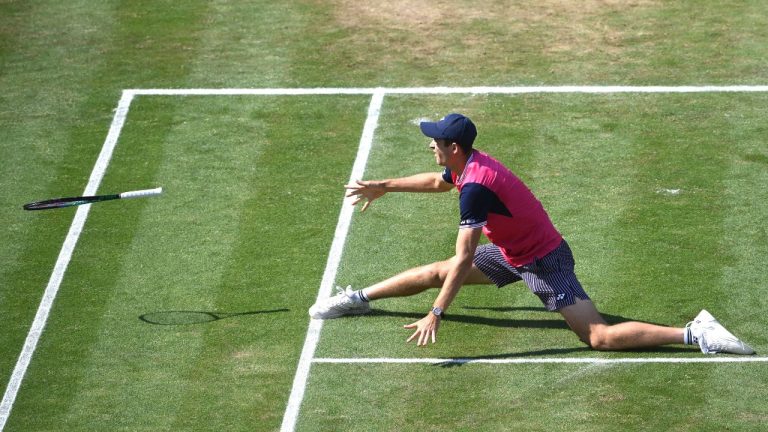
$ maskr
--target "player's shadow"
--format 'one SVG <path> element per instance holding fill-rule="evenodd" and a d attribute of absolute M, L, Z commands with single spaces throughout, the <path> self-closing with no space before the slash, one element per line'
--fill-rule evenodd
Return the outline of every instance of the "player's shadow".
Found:
<path fill-rule="evenodd" d="M 458 309 L 468 310 L 500 312 L 548 312 L 557 318 L 530 319 L 496 318 L 468 314 L 452 313 L 446 313 L 444 320 L 449 321 L 506 328 L 521 328 L 554 329 L 571 330 L 559 314 L 550 312 L 542 307 L 474 307 L 466 306 Z M 450 367 L 461 366 L 476 360 L 521 358 L 560 355 L 577 352 L 593 351 L 589 346 L 571 348 L 549 349 L 533 351 L 493 354 L 449 359 L 436 365 L 443 367 Z M 690 353 L 696 351 L 689 347 L 678 347 L 665 346 L 628 350 L 622 350 L 622 352 L 649 353 L 663 354 L 668 353 Z M 376 316 L 392 316 L 418 320 L 424 317 L 425 313 L 414 313 L 373 309 L 371 315 Z M 616 315 L 601 313 L 606 322 L 611 325 L 632 321 L 665 326 L 665 324 L 639 320 Z"/>
<path fill-rule="evenodd" d="M 446 368 L 462 366 L 469 363 L 480 360 L 488 360 L 509 359 L 535 357 L 548 357 L 569 354 L 579 352 L 587 352 L 592 351 L 591 348 L 585 346 L 583 347 L 566 348 L 552 349 L 548 349 L 533 351 L 510 353 L 491 354 L 475 356 L 457 357 L 448 359 L 442 362 L 436 363 L 433 365 Z"/>
<path fill-rule="evenodd" d="M 547 311 L 544 307 L 478 307 L 464 306 L 459 309 L 471 311 L 514 312 L 541 312 L 549 314 L 554 318 L 531 319 L 497 318 L 467 314 L 453 313 L 455 309 L 451 312 L 446 313 L 444 320 L 448 321 L 507 328 L 519 328 L 523 327 L 530 328 L 570 329 L 559 314 Z M 425 313 L 417 313 L 393 311 L 378 309 L 373 309 L 370 315 L 375 316 L 393 316 L 418 320 L 424 317 Z M 657 325 L 666 325 L 657 323 L 627 318 L 622 316 L 600 313 L 607 322 L 612 325 L 629 321 L 634 321 Z"/>
<path fill-rule="evenodd" d="M 242 312 L 220 312 L 179 310 L 150 312 L 139 316 L 138 318 L 145 323 L 156 325 L 185 325 L 200 324 L 232 318 L 251 315 L 268 314 L 282 312 L 288 312 L 290 309 L 283 308 L 281 309 L 265 310 Z"/>
<path fill-rule="evenodd" d="M 480 360 L 509 359 L 534 357 L 532 358 L 543 358 L 580 352 L 598 352 L 587 346 L 579 347 L 554 349 L 509 353 L 492 354 L 451 358 L 439 363 L 433 365 L 446 368 L 461 366 Z M 665 346 L 661 347 L 656 347 L 640 349 L 616 351 L 618 352 L 633 353 L 673 354 L 678 353 L 698 353 L 699 349 L 690 347 L 674 347 Z"/>

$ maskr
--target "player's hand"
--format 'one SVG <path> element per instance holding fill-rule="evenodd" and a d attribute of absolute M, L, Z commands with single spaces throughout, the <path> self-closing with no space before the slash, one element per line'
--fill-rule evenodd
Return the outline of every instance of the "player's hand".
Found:
<path fill-rule="evenodd" d="M 403 326 L 407 329 L 416 329 L 416 331 L 408 338 L 406 342 L 410 342 L 415 339 L 418 346 L 426 346 L 429 340 L 434 344 L 436 341 L 436 334 L 440 325 L 441 318 L 430 312 L 429 314 L 417 322 Z"/>
<path fill-rule="evenodd" d="M 364 200 L 365 201 L 360 211 L 362 212 L 366 210 L 374 200 L 384 195 L 386 191 L 383 187 L 376 182 L 372 181 L 367 181 L 357 180 L 355 184 L 345 185 L 345 188 L 348 190 L 347 197 L 356 197 L 355 201 L 351 204 L 354 206 Z"/>

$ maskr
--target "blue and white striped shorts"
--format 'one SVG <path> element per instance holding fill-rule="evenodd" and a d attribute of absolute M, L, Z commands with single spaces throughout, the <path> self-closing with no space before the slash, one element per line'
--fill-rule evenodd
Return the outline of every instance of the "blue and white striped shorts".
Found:
<path fill-rule="evenodd" d="M 576 298 L 589 301 L 589 297 L 583 289 L 574 272 L 575 261 L 567 243 L 564 239 L 559 246 L 542 258 L 535 259 L 532 263 L 518 267 L 514 267 L 505 260 L 498 246 L 491 244 L 479 245 L 474 256 L 474 264 L 492 281 L 499 287 L 522 280 L 526 283 L 530 290 L 539 297 L 548 311 L 555 311 L 575 303 Z"/>

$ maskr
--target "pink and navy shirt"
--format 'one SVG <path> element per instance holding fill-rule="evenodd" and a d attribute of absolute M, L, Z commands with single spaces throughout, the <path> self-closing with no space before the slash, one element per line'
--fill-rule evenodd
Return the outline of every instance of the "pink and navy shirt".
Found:
<path fill-rule="evenodd" d="M 443 179 L 447 182 L 455 185 L 459 191 L 461 220 L 460 228 L 482 228 L 483 232 L 489 240 L 500 248 L 506 260 L 513 266 L 517 267 L 532 263 L 534 259 L 543 257 L 560 245 L 562 237 L 552 223 L 541 203 L 521 180 L 501 163 L 484 153 L 474 149 L 460 178 L 446 167 L 443 173 Z"/>

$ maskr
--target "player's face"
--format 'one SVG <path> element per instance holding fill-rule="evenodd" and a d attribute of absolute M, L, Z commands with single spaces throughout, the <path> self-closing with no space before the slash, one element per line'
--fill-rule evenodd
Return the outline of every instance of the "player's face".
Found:
<path fill-rule="evenodd" d="M 432 149 L 435 156 L 436 163 L 441 166 L 445 166 L 450 156 L 452 148 L 452 144 L 445 140 L 437 140 L 433 139 L 428 146 Z"/>

